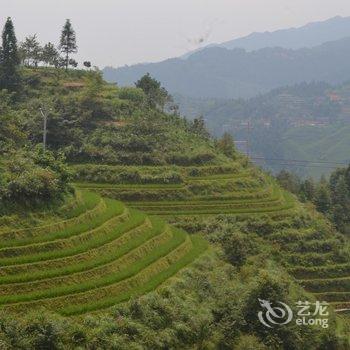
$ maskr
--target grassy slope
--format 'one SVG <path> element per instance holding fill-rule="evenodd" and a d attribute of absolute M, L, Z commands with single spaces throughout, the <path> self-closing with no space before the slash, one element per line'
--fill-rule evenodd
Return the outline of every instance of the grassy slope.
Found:
<path fill-rule="evenodd" d="M 81 195 L 81 202 L 74 211 L 74 216 L 70 215 L 70 219 L 49 225 L 32 227 L 20 230 L 8 230 L 1 232 L 2 238 L 0 250 L 1 270 L 0 283 L 2 287 L 0 294 L 0 303 L 7 311 L 20 312 L 43 306 L 66 315 L 78 314 L 103 308 L 151 290 L 197 258 L 208 247 L 203 239 L 194 237 L 190 239 L 184 231 L 176 230 L 157 218 L 149 219 L 144 213 L 127 209 L 119 202 L 109 199 L 104 200 L 96 194 L 83 191 Z M 100 212 L 87 215 L 100 206 Z M 48 230 L 46 234 L 35 233 Z M 82 216 L 85 220 L 79 220 Z"/>

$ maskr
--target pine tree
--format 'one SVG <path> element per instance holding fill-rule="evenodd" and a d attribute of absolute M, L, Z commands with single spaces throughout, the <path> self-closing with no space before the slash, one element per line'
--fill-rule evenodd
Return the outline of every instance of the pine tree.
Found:
<path fill-rule="evenodd" d="M 10 17 L 8 17 L 3 30 L 2 37 L 2 46 L 0 56 L 1 69 L 0 74 L 0 89 L 7 89 L 13 91 L 17 89 L 19 85 L 20 81 L 20 77 L 18 69 L 20 62 L 17 46 L 17 40 L 15 34 L 13 23 Z"/>
<path fill-rule="evenodd" d="M 65 67 L 67 71 L 69 64 L 70 66 L 70 60 L 69 55 L 72 53 L 76 53 L 77 51 L 76 39 L 76 35 L 74 30 L 69 19 L 67 19 L 62 31 L 60 41 L 60 45 L 59 47 L 61 51 L 65 56 Z"/>

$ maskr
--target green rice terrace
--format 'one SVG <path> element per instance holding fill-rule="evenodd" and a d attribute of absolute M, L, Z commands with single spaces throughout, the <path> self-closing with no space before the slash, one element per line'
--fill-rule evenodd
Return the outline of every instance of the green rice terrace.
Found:
<path fill-rule="evenodd" d="M 93 191 L 107 197 L 125 201 L 130 208 L 139 209 L 149 214 L 151 218 L 162 217 L 169 222 L 193 232 L 199 231 L 200 222 L 211 216 L 223 214 L 236 217 L 238 223 L 261 219 L 261 226 L 257 225 L 256 232 L 263 237 L 274 246 L 281 262 L 295 279 L 308 291 L 314 294 L 317 299 L 331 303 L 342 316 L 350 311 L 350 276 L 349 243 L 346 237 L 337 233 L 326 220 L 307 205 L 302 204 L 292 195 L 282 190 L 275 181 L 244 161 L 237 161 L 222 166 L 216 165 L 192 167 L 167 166 L 163 167 L 127 167 L 100 165 L 76 165 L 72 166 L 76 174 L 76 185 L 81 189 Z"/>
<path fill-rule="evenodd" d="M 0 250 L 0 305 L 4 310 L 19 313 L 40 307 L 44 307 L 64 315 L 77 315 L 105 308 L 152 290 L 194 260 L 208 248 L 205 241 L 196 235 L 190 236 L 180 229 L 172 227 L 160 218 L 149 216 L 135 209 L 129 208 L 120 202 L 112 199 L 105 199 L 94 193 L 83 191 L 77 193 L 76 199 L 62 207 L 56 220 L 46 218 L 49 222 L 41 225 L 18 229 L 8 229 L 2 224 Z"/>
<path fill-rule="evenodd" d="M 0 329 L 0 348 L 3 333 L 19 334 L 33 330 L 31 315 L 46 309 L 64 324 L 74 322 L 75 330 L 58 330 L 56 334 L 67 334 L 66 344 L 71 343 L 86 349 L 117 348 L 120 339 L 111 337 L 111 332 L 121 336 L 129 349 L 217 348 L 230 350 L 241 335 L 253 334 L 264 341 L 268 348 L 280 349 L 281 342 L 289 343 L 286 349 L 298 349 L 298 345 L 288 347 L 291 341 L 302 339 L 302 344 L 307 344 L 309 334 L 298 328 L 274 335 L 273 343 L 255 316 L 259 305 L 253 305 L 266 288 L 277 293 L 276 300 L 294 302 L 299 297 L 330 302 L 337 312 L 337 318 L 332 311 L 332 332 L 348 338 L 350 299 L 350 251 L 348 237 L 337 232 L 325 216 L 316 212 L 311 202 L 300 203 L 295 196 L 281 188 L 275 179 L 249 163 L 248 159 L 236 152 L 232 138 L 212 139 L 206 131 L 203 118 L 188 121 L 180 116 L 163 113 L 162 105 L 141 88 L 123 88 L 105 83 L 98 72 L 68 71 L 51 69 L 23 70 L 27 81 L 36 81 L 35 85 L 25 83 L 22 97 L 15 105 L 4 99 L 4 115 L 0 140 L 6 149 L 0 151 L 0 321 L 2 314 L 19 321 L 28 316 L 29 327 L 25 322 L 13 333 L 10 325 Z M 37 110 L 42 104 L 50 108 L 46 151 L 42 146 L 42 119 Z M 92 345 L 95 341 L 96 323 L 102 326 L 101 344 L 85 347 L 87 337 Z M 212 327 L 212 346 L 204 347 L 200 338 Z M 317 329 L 312 331 L 318 344 L 329 344 L 322 334 Z M 108 347 L 104 342 L 108 337 L 114 344 Z M 150 330 L 155 340 L 149 344 Z M 136 338 L 143 336 L 141 347 Z M 82 329 L 86 334 L 86 339 L 80 336 Z M 163 341 L 159 343 L 160 328 Z"/>
<path fill-rule="evenodd" d="M 294 208 L 295 203 L 290 195 L 279 188 L 272 179 L 267 179 L 254 168 L 243 168 L 238 162 L 225 166 L 180 167 L 176 166 L 168 167 L 139 167 L 95 166 L 77 165 L 73 167 L 77 174 L 78 181 L 76 184 L 79 188 L 93 190 L 105 196 L 122 200 L 127 202 L 129 206 L 139 209 L 153 215 L 158 215 L 167 217 L 186 216 L 198 216 L 212 214 L 238 214 L 283 212 Z M 86 182 L 100 177 L 104 182 Z M 105 182 L 112 178 L 113 182 Z"/>

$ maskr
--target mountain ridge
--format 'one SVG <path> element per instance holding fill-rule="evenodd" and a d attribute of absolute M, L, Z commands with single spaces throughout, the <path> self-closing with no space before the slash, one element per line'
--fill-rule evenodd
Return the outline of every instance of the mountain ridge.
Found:
<path fill-rule="evenodd" d="M 177 58 L 169 59 L 159 63 L 143 64 L 115 69 L 109 67 L 103 70 L 105 79 L 111 82 L 116 82 L 120 85 L 132 85 L 135 81 L 148 72 L 163 84 L 170 92 L 193 97 L 238 98 L 251 97 L 281 86 L 296 84 L 302 82 L 323 81 L 334 84 L 350 79 L 350 68 L 348 64 L 350 57 L 350 37 L 334 41 L 328 42 L 313 48 L 304 48 L 295 50 L 280 48 L 265 48 L 255 51 L 249 52 L 243 49 L 237 49 L 230 50 L 220 47 L 212 47 L 195 53 L 185 60 Z"/>
<path fill-rule="evenodd" d="M 181 56 L 181 58 L 186 59 L 195 53 L 211 47 L 223 47 L 228 49 L 243 48 L 249 51 L 253 51 L 268 47 L 281 47 L 289 49 L 298 49 L 306 47 L 314 47 L 322 44 L 328 41 L 332 41 L 341 39 L 347 37 L 350 32 L 350 17 L 336 16 L 323 21 L 317 21 L 308 23 L 302 26 L 285 28 L 272 31 L 257 32 L 253 32 L 247 35 L 219 43 L 212 43 L 203 47 L 193 50 Z M 321 39 L 316 37 L 321 35 Z"/>
<path fill-rule="evenodd" d="M 265 47 L 281 47 L 293 49 L 297 49 L 305 47 L 312 47 L 320 45 L 328 41 L 335 41 L 347 37 L 350 30 L 350 17 L 335 16 L 324 21 L 320 21 L 312 22 L 300 27 L 293 27 L 274 31 L 258 32 L 254 32 L 246 36 L 221 43 L 218 46 L 232 49 L 237 47 L 244 48 L 249 51 L 252 50 L 256 50 Z M 323 36 L 320 38 L 320 32 Z"/>

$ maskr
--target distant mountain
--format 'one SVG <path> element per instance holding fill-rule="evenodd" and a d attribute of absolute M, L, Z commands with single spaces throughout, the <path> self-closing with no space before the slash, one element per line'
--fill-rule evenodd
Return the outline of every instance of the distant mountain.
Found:
<path fill-rule="evenodd" d="M 323 81 L 330 83 L 339 83 L 350 79 L 350 37 L 330 42 L 311 48 L 306 48 L 295 50 L 280 48 L 266 48 L 251 52 L 241 49 L 228 50 L 222 47 L 216 47 L 208 48 L 193 54 L 187 59 L 174 58 L 157 63 L 133 65 L 115 69 L 110 67 L 104 68 L 104 75 L 107 80 L 122 85 L 131 85 L 144 74 L 148 72 L 162 83 L 170 92 L 192 97 L 207 97 L 226 98 L 249 97 L 262 93 L 281 86 L 295 84 L 300 82 Z"/>
<path fill-rule="evenodd" d="M 326 20 L 307 24 L 301 27 L 284 29 L 271 32 L 256 32 L 252 33 L 247 36 L 235 39 L 219 44 L 211 44 L 187 53 L 181 57 L 185 59 L 194 53 L 210 47 L 222 47 L 228 49 L 242 48 L 248 51 L 253 51 L 268 47 L 280 47 L 290 49 L 308 48 L 317 46 L 329 41 L 335 41 L 350 36 L 350 17 L 345 17 L 337 16 Z"/>
<path fill-rule="evenodd" d="M 247 36 L 219 44 L 218 46 L 230 49 L 239 48 L 243 48 L 249 51 L 258 50 L 267 47 L 280 47 L 292 49 L 297 49 L 307 47 L 312 47 L 317 46 L 329 41 L 335 41 L 350 36 L 350 17 L 345 17 L 337 16 L 325 21 L 310 23 L 304 26 L 297 28 L 293 28 L 278 30 L 273 32 L 253 33 Z"/>

